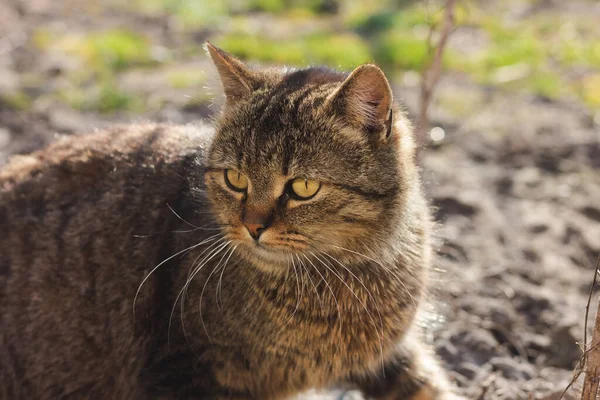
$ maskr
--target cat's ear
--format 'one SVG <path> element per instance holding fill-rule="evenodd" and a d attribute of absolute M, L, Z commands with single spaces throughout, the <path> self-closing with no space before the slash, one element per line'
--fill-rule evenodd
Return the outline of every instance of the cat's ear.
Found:
<path fill-rule="evenodd" d="M 210 43 L 206 41 L 205 48 L 217 69 L 221 80 L 225 96 L 228 104 L 232 104 L 239 100 L 249 96 L 259 83 L 258 78 L 251 69 L 235 57 Z"/>
<path fill-rule="evenodd" d="M 328 101 L 335 113 L 340 114 L 350 122 L 363 128 L 371 134 L 376 134 L 383 139 L 387 139 L 391 133 L 392 127 L 392 113 L 393 95 L 388 81 L 380 68 L 372 64 L 366 64 L 356 68 L 333 94 L 329 97 Z"/>

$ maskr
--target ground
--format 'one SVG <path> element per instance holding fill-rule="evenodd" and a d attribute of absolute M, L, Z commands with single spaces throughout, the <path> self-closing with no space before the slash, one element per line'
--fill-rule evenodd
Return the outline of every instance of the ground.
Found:
<path fill-rule="evenodd" d="M 560 48 L 547 63 L 529 58 L 545 48 L 524 33 L 517 41 L 492 20 L 489 33 L 467 24 L 456 32 L 452 56 L 431 111 L 433 139 L 419 152 L 426 190 L 435 208 L 439 254 L 432 283 L 433 297 L 429 339 L 463 393 L 472 399 L 559 399 L 581 354 L 587 298 L 593 275 L 593 264 L 600 251 L 600 128 L 598 64 L 600 57 L 598 41 L 580 41 L 572 48 Z M 332 56 L 345 69 L 370 57 L 381 59 L 393 81 L 396 97 L 405 104 L 411 116 L 416 116 L 419 96 L 413 55 L 399 56 L 407 42 L 385 54 L 381 49 L 390 46 L 380 12 L 355 23 L 360 35 L 336 35 L 339 46 L 356 50 L 332 55 L 315 44 L 314 32 L 328 23 L 325 17 L 303 17 L 290 28 L 260 12 L 250 18 L 219 20 L 221 25 L 239 23 L 244 34 L 195 26 L 181 9 L 137 12 L 114 6 L 86 5 L 66 0 L 58 7 L 48 0 L 0 2 L 0 166 L 10 155 L 34 150 L 54 140 L 57 134 L 84 134 L 109 124 L 147 119 L 179 123 L 210 117 L 218 107 L 210 102 L 219 85 L 200 46 L 209 37 L 241 56 L 271 62 L 294 62 L 291 53 L 279 53 L 276 44 L 254 46 L 248 33 L 293 36 L 293 32 L 311 31 L 311 40 L 292 42 L 307 57 L 318 53 L 317 62 L 328 62 Z M 568 21 L 557 32 L 585 26 L 587 20 L 600 21 L 600 7 L 594 2 L 510 1 L 502 11 L 508 19 L 537 18 L 560 15 Z M 492 67 L 454 62 L 484 46 L 491 47 L 484 64 Z M 523 59 L 508 60 L 497 58 L 504 45 L 511 47 L 506 57 L 516 55 L 524 45 Z M 472 14 L 492 9 L 494 1 L 484 1 Z M 557 60 L 576 60 L 557 68 Z M 334 8 L 337 1 L 316 2 Z M 276 7 L 279 2 L 258 2 Z M 502 41 L 493 42 L 497 30 Z M 564 398 L 575 398 L 575 390 Z"/>

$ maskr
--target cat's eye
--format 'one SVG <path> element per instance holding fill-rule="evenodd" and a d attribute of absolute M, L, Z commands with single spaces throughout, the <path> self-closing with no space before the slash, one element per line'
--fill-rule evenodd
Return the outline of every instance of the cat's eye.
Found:
<path fill-rule="evenodd" d="M 233 190 L 239 192 L 244 192 L 248 187 L 248 181 L 247 177 L 243 174 L 237 171 L 230 169 L 224 170 L 224 175 L 225 181 L 228 187 Z"/>
<path fill-rule="evenodd" d="M 306 179 L 302 178 L 297 178 L 292 180 L 290 186 L 292 194 L 298 199 L 303 200 L 307 200 L 315 196 L 319 190 L 321 186 L 320 182 L 313 180 Z"/>

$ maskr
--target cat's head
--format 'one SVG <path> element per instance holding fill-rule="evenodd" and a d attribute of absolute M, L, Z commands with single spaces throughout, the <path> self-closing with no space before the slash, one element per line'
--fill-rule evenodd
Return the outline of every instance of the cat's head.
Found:
<path fill-rule="evenodd" d="M 411 132 L 403 116 L 394 108 L 391 89 L 382 71 L 374 65 L 362 65 L 348 75 L 322 68 L 279 71 L 271 70 L 252 70 L 237 59 L 208 43 L 207 49 L 218 70 L 227 102 L 217 122 L 217 131 L 207 156 L 205 181 L 215 215 L 226 237 L 236 245 L 239 253 L 258 267 L 270 270 L 281 269 L 305 257 L 334 257 L 338 260 L 356 260 L 378 253 L 390 245 L 391 236 L 396 235 L 408 194 L 415 178 Z"/>

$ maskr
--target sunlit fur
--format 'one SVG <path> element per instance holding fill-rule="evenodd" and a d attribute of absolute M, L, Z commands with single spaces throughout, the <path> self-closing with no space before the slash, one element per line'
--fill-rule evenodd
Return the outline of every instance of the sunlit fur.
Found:
<path fill-rule="evenodd" d="M 226 110 L 218 124 L 217 134 L 208 155 L 206 180 L 215 213 L 225 227 L 226 237 L 239 244 L 240 253 L 260 268 L 287 268 L 287 254 L 309 254 L 316 251 L 326 251 L 345 262 L 365 261 L 358 256 L 339 249 L 346 248 L 373 257 L 394 257 L 398 236 L 405 232 L 403 226 L 409 218 L 420 218 L 407 212 L 407 201 L 412 201 L 411 207 L 419 207 L 422 202 L 413 163 L 412 139 L 403 115 L 397 111 L 395 131 L 388 143 L 382 146 L 375 145 L 375 141 L 335 116 L 324 104 L 344 79 L 346 75 L 315 69 L 289 73 L 285 75 L 274 74 L 265 79 L 265 86 Z M 275 214 L 273 223 L 255 244 L 242 223 L 244 207 L 256 207 Z M 295 178 L 309 178 L 323 183 L 317 195 L 309 200 L 285 200 L 285 184 Z M 222 169 L 238 169 L 249 178 L 250 186 L 246 195 L 232 191 L 224 182 Z"/>
<path fill-rule="evenodd" d="M 0 174 L 0 399 L 142 399 L 281 400 L 310 388 L 357 387 L 374 399 L 445 400 L 452 398 L 444 375 L 423 342 L 415 320 L 426 292 L 427 272 L 430 267 L 430 217 L 415 165 L 412 131 L 402 111 L 393 106 L 391 90 L 381 70 L 372 65 L 358 66 L 350 75 L 321 68 L 298 70 L 252 70 L 225 52 L 208 45 L 227 98 L 214 130 L 198 125 L 184 126 L 139 124 L 66 139 L 32 155 L 14 158 Z M 317 195 L 305 200 L 285 197 L 286 186 L 294 177 L 321 182 Z M 247 230 L 249 212 L 269 215 L 269 225 L 256 242 Z M 247 191 L 232 191 L 223 179 L 226 168 L 238 171 L 248 177 Z"/>

